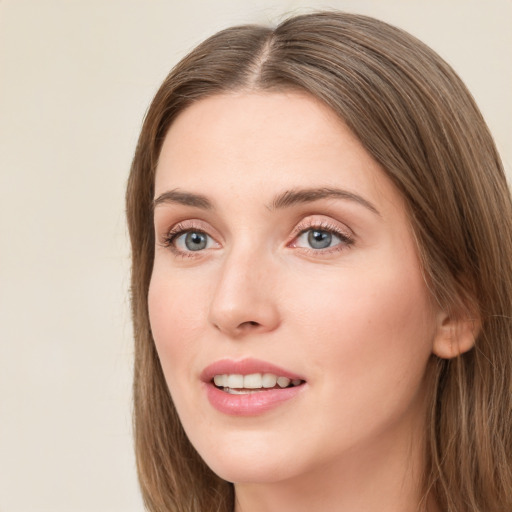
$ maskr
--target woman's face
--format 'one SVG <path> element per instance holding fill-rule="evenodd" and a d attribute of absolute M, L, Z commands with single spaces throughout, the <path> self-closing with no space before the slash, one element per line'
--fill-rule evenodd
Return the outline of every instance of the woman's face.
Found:
<path fill-rule="evenodd" d="M 269 483 L 315 473 L 327 477 L 330 469 L 373 463 L 388 452 L 407 453 L 423 426 L 425 371 L 437 330 L 437 313 L 430 303 L 402 198 L 381 169 L 346 126 L 325 106 L 309 96 L 296 93 L 240 93 L 204 98 L 180 114 L 166 135 L 157 169 L 155 188 L 155 262 L 148 296 L 152 333 L 170 391 L 188 438 L 214 472 L 229 481 Z"/>

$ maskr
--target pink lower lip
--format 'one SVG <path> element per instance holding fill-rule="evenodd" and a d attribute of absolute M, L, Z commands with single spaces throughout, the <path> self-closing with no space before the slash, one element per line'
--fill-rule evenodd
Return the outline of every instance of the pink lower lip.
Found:
<path fill-rule="evenodd" d="M 222 413 L 237 416 L 250 416 L 262 414 L 282 404 L 298 395 L 303 390 L 304 385 L 297 386 L 280 389 L 275 388 L 246 394 L 230 394 L 219 389 L 212 382 L 205 383 L 207 396 L 210 403 L 213 407 Z"/>

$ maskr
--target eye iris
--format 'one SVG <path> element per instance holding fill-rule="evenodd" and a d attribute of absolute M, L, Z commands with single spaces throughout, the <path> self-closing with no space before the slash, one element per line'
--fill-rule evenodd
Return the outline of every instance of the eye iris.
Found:
<path fill-rule="evenodd" d="M 328 232 L 324 231 L 316 230 L 312 230 L 308 235 L 308 242 L 312 248 L 319 249 L 327 248 L 331 245 L 332 239 L 332 234 Z"/>
<path fill-rule="evenodd" d="M 206 248 L 207 242 L 207 238 L 204 233 L 196 232 L 188 232 L 185 237 L 185 245 L 188 250 L 193 251 L 197 251 Z"/>

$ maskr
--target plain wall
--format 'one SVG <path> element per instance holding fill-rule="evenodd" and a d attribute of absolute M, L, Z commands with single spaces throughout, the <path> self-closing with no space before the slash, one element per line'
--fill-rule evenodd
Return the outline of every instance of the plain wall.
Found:
<path fill-rule="evenodd" d="M 236 23 L 279 21 L 283 16 L 312 8 L 333 7 L 376 16 L 406 29 L 430 45 L 455 67 L 472 91 L 496 139 L 509 175 L 512 159 L 512 0 L 381 0 L 320 2 L 247 0 L 166 0 L 0 0 L 0 512 L 126 512 L 143 510 L 137 486 L 131 436 L 131 389 L 132 344 L 129 311 L 129 251 L 124 216 L 124 187 L 143 115 L 160 82 L 179 58 L 212 32 Z"/>

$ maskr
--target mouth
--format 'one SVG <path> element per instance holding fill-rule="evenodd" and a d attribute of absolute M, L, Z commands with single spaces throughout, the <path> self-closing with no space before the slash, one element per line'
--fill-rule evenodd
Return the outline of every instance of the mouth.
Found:
<path fill-rule="evenodd" d="M 282 376 L 271 373 L 252 373 L 247 375 L 237 374 L 218 374 L 213 377 L 212 382 L 216 388 L 230 394 L 236 394 L 240 395 L 260 392 L 275 389 L 282 389 L 299 386 L 305 382 L 301 379 L 291 379 L 285 376 Z"/>
<path fill-rule="evenodd" d="M 206 367 L 201 374 L 200 379 L 204 383 L 206 395 L 211 405 L 221 413 L 233 416 L 251 416 L 263 414 L 278 407 L 287 402 L 294 401 L 306 388 L 306 380 L 301 376 L 265 361 L 249 358 L 240 360 L 222 359 Z"/>

